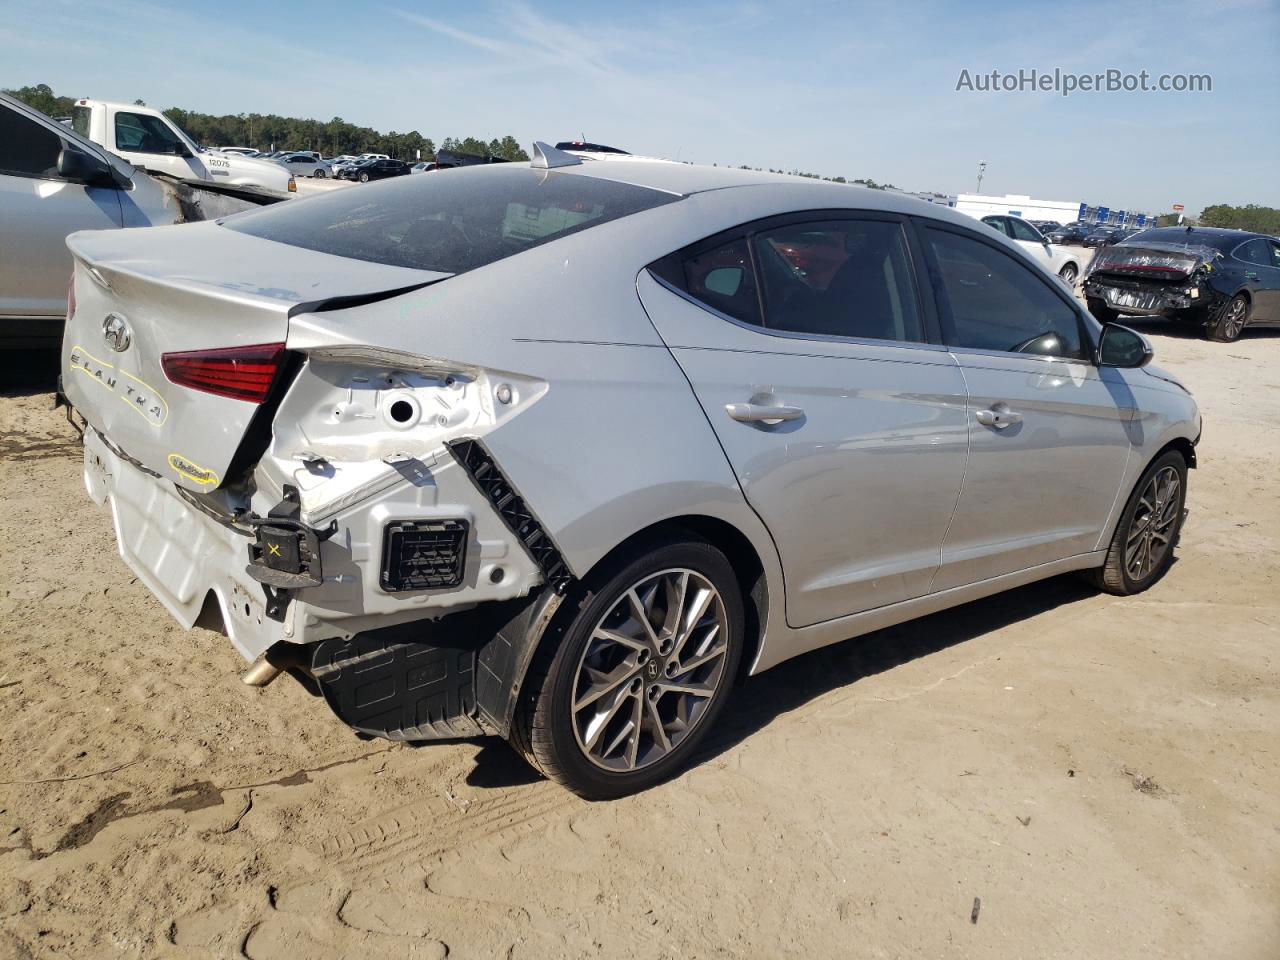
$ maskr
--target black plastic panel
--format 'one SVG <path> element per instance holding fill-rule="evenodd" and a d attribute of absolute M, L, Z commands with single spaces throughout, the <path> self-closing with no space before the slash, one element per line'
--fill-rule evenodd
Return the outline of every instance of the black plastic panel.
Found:
<path fill-rule="evenodd" d="M 558 592 L 562 592 L 572 578 L 572 574 L 555 543 L 526 503 L 498 467 L 491 455 L 479 440 L 463 439 L 448 443 L 450 450 L 497 512 L 511 532 L 516 536 L 543 573 L 548 583 Z"/>
<path fill-rule="evenodd" d="M 394 592 L 455 587 L 461 584 L 469 526 L 465 520 L 402 520 L 388 523 L 384 530 L 380 584 L 383 590 Z"/>

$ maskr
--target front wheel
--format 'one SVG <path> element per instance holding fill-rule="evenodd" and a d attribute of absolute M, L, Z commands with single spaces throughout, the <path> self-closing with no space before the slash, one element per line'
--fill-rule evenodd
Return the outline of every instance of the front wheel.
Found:
<path fill-rule="evenodd" d="M 1206 332 L 1208 339 L 1221 342 L 1233 342 L 1238 339 L 1248 322 L 1251 310 L 1250 302 L 1244 294 L 1236 294 L 1219 313 L 1217 319 L 1207 327 Z"/>
<path fill-rule="evenodd" d="M 1075 284 L 1078 277 L 1078 267 L 1073 263 L 1066 263 L 1058 274 L 1062 280 L 1069 288 L 1074 290 Z"/>
<path fill-rule="evenodd" d="M 327 175 L 325 171 L 321 169 L 317 169 L 312 173 L 313 178 L 325 179 Z"/>
<path fill-rule="evenodd" d="M 1117 525 L 1103 566 L 1087 574 L 1096 587 L 1108 593 L 1124 596 L 1143 592 L 1161 579 L 1172 563 L 1174 550 L 1182 527 L 1187 485 L 1187 464 L 1181 453 L 1171 449 L 1159 457 L 1147 468 L 1135 488 Z"/>
<path fill-rule="evenodd" d="M 743 644 L 743 600 L 734 572 L 722 551 L 706 542 L 691 540 L 652 546 L 588 579 L 556 648 L 542 655 L 531 670 L 512 727 L 512 744 L 542 773 L 586 799 L 609 799 L 648 789 L 683 769 L 725 705 L 741 659 Z"/>
<path fill-rule="evenodd" d="M 362 173 L 358 176 L 361 183 L 366 183 L 370 180 L 368 173 Z"/>

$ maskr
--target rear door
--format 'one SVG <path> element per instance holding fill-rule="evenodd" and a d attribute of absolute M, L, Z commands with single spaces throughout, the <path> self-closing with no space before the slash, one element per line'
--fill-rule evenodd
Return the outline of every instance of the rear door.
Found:
<path fill-rule="evenodd" d="M 4 103 L 0 103 L 0 316 L 61 318 L 65 312 L 71 261 L 65 242 L 67 235 L 81 229 L 119 228 L 122 222 L 119 191 L 111 187 L 89 187 L 63 179 L 57 172 L 58 157 L 65 141 L 53 128 Z"/>
<path fill-rule="evenodd" d="M 920 221 L 922 240 L 935 281 L 944 338 L 961 368 L 968 386 L 970 455 L 961 496 L 943 548 L 935 589 L 948 589 L 1096 550 L 1130 455 L 1134 399 L 1118 371 L 1094 367 L 1086 320 L 1065 289 L 977 232 L 933 221 Z"/>
<path fill-rule="evenodd" d="M 932 316 L 928 291 L 919 286 L 909 237 L 900 219 L 869 214 L 849 216 L 811 214 L 767 221 L 713 238 L 664 259 L 639 277 L 639 293 L 648 314 L 686 374 L 742 485 L 746 498 L 767 525 L 779 549 L 785 573 L 787 622 L 798 627 L 927 594 L 939 562 L 943 535 L 954 508 L 965 465 L 967 439 L 963 380 L 956 361 L 930 337 Z"/>

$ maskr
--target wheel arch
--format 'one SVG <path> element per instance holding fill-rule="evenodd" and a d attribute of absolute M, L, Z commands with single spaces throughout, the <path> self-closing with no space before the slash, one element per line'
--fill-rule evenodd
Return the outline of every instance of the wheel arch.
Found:
<path fill-rule="evenodd" d="M 507 736 L 511 730 L 517 702 L 535 665 L 553 656 L 562 636 L 579 605 L 574 599 L 582 600 L 581 584 L 648 546 L 684 539 L 704 540 L 721 550 L 732 567 L 744 599 L 744 632 L 745 646 L 736 681 L 744 680 L 759 656 L 768 619 L 770 596 L 766 563 L 749 537 L 730 522 L 707 514 L 683 514 L 659 520 L 625 537 L 561 594 L 547 587 L 528 601 L 517 605 L 515 617 L 498 632 L 504 646 L 518 648 L 499 659 L 509 665 L 507 670 L 489 671 L 497 684 L 492 696 L 481 695 L 481 706 L 500 735 Z"/>
<path fill-rule="evenodd" d="M 716 547 L 723 553 L 734 571 L 744 602 L 744 632 L 745 646 L 741 663 L 741 679 L 745 678 L 759 654 L 769 613 L 770 591 L 763 560 L 749 537 L 730 522 L 707 514 L 684 514 L 663 519 L 638 530 L 619 544 L 597 563 L 595 569 L 633 551 L 646 542 L 669 542 L 677 538 L 692 536 Z"/>

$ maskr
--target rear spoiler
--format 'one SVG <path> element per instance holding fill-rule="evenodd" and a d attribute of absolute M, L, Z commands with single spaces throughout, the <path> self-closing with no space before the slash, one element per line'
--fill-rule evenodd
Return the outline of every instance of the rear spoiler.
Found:
<path fill-rule="evenodd" d="M 252 185 L 241 185 L 222 183 L 200 179 L 177 178 L 164 173 L 148 172 L 175 200 L 180 212 L 179 223 L 197 222 L 221 217 L 290 199 L 291 195 Z"/>

